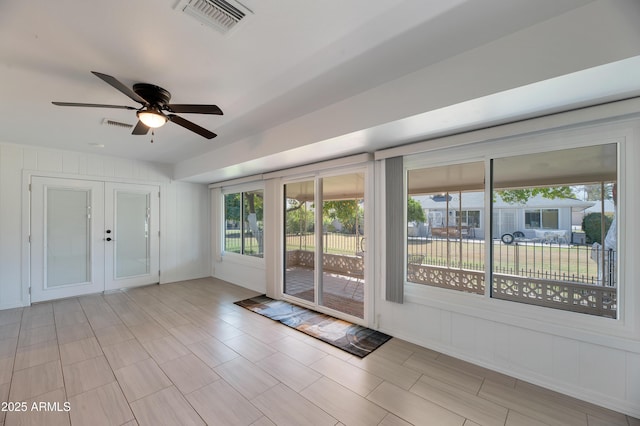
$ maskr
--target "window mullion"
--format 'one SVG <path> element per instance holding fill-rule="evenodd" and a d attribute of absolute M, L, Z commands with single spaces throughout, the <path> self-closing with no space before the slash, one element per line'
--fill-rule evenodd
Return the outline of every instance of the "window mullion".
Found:
<path fill-rule="evenodd" d="M 245 234 L 244 211 L 244 196 L 245 198 L 244 192 L 240 192 L 240 237 L 241 243 L 240 254 L 244 255 L 245 253 Z"/>
<path fill-rule="evenodd" d="M 463 250 L 462 237 L 463 239 L 462 228 L 462 220 L 460 220 L 458 224 L 459 254 L 459 269 L 462 269 Z M 459 200 L 458 210 L 460 213 L 460 219 L 462 219 L 461 215 L 462 209 L 462 192 L 460 191 L 458 192 Z"/>

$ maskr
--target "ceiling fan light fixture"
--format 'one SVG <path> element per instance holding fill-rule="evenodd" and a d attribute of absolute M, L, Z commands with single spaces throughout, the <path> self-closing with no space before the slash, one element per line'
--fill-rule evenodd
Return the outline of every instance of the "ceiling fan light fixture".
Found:
<path fill-rule="evenodd" d="M 137 116 L 140 121 L 145 125 L 150 128 L 158 128 L 162 126 L 167 122 L 167 118 L 163 114 L 158 111 L 154 109 L 146 109 L 148 110 L 137 111 Z"/>

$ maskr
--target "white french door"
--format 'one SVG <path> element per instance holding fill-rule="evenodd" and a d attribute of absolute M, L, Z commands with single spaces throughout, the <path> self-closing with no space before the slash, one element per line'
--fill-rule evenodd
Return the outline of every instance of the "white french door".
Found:
<path fill-rule="evenodd" d="M 104 244 L 102 237 L 104 217 L 104 191 L 102 182 L 37 177 L 33 177 L 31 193 L 31 296 L 32 302 L 68 297 L 104 291 Z"/>
<path fill-rule="evenodd" d="M 105 289 L 110 290 L 150 284 L 159 282 L 159 194 L 157 186 L 110 183 L 105 183 L 105 223 L 104 230 L 105 252 Z"/>
<path fill-rule="evenodd" d="M 159 207 L 157 186 L 107 183 L 96 181 L 33 176 L 31 182 L 31 301 L 36 302 L 100 292 L 107 290 L 155 283 L 159 281 Z"/>

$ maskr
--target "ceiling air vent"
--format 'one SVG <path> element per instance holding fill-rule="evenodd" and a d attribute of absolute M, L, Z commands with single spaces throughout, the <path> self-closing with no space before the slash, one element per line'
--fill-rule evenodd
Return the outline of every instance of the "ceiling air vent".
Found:
<path fill-rule="evenodd" d="M 180 0 L 175 8 L 197 19 L 202 23 L 213 28 L 222 33 L 226 34 L 237 27 L 241 22 L 253 13 L 250 9 L 236 1 L 230 0 Z"/>
<path fill-rule="evenodd" d="M 106 126 L 110 126 L 124 128 L 130 129 L 134 126 L 131 124 L 120 122 L 112 119 L 106 118 L 105 117 L 102 121 L 102 125 Z"/>

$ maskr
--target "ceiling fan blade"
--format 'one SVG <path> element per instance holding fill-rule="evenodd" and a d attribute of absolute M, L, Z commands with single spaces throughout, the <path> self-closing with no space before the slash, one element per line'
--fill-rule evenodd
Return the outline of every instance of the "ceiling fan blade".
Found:
<path fill-rule="evenodd" d="M 149 102 L 137 94 L 131 89 L 112 76 L 97 72 L 90 71 L 95 75 L 113 87 L 133 100 L 146 106 Z"/>
<path fill-rule="evenodd" d="M 133 135 L 146 135 L 150 129 L 139 120 L 134 128 L 132 132 Z"/>
<path fill-rule="evenodd" d="M 169 104 L 165 106 L 167 110 L 174 113 L 189 113 L 208 114 L 223 115 L 222 110 L 218 106 L 214 105 L 183 104 Z"/>
<path fill-rule="evenodd" d="M 58 106 L 88 107 L 107 108 L 123 109 L 134 110 L 139 109 L 134 107 L 128 106 L 109 105 L 99 104 L 78 103 L 66 102 L 55 102 L 55 101 L 51 103 Z"/>
<path fill-rule="evenodd" d="M 217 136 L 216 134 L 204 128 L 199 126 L 194 123 L 183 118 L 173 114 L 169 114 L 168 117 L 171 121 L 208 139 L 211 139 Z"/>

